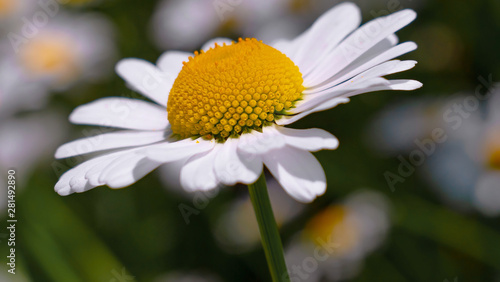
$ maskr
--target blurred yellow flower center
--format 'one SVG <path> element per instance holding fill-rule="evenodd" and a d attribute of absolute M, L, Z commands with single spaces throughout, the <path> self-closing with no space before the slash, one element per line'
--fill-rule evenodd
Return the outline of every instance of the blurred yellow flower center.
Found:
<path fill-rule="evenodd" d="M 18 0 L 0 0 L 0 16 L 4 16 L 10 14 L 16 8 L 17 2 Z"/>
<path fill-rule="evenodd" d="M 489 159 L 489 164 L 492 168 L 496 169 L 500 169 L 500 148 L 497 148 L 499 149 L 493 151 L 490 156 Z"/>
<path fill-rule="evenodd" d="M 21 58 L 26 68 L 31 72 L 38 75 L 57 75 L 59 80 L 63 81 L 73 76 L 76 72 L 76 57 L 71 48 L 70 42 L 56 36 L 40 36 L 40 38 L 33 39 L 28 43 L 26 44 L 21 52 Z"/>
<path fill-rule="evenodd" d="M 331 206 L 316 214 L 308 223 L 305 229 L 305 233 L 308 239 L 321 246 L 320 239 L 324 242 L 330 242 L 338 246 L 334 253 L 337 255 L 341 255 L 346 253 L 354 247 L 358 239 L 358 229 L 352 220 L 347 220 L 348 210 L 342 206 Z"/>
<path fill-rule="evenodd" d="M 175 81 L 169 95 L 167 110 L 169 120 L 173 133 L 181 138 L 196 137 L 202 136 L 207 139 L 214 138 L 219 141 L 224 141 L 229 137 L 236 137 L 252 130 L 261 130 L 263 126 L 269 125 L 286 113 L 301 97 L 304 89 L 302 76 L 297 66 L 285 55 L 279 51 L 254 39 L 241 40 L 230 45 L 216 46 L 205 52 L 195 52 L 195 57 L 190 57 L 188 62 L 184 62 L 184 66 Z"/>

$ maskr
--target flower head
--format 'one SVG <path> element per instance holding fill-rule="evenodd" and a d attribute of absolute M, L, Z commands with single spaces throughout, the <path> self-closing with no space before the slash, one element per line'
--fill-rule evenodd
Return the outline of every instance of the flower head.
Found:
<path fill-rule="evenodd" d="M 56 185 L 56 190 L 63 195 L 87 190 L 100 185 L 118 188 L 128 186 L 162 164 L 183 160 L 180 176 L 182 186 L 188 191 L 212 189 L 219 185 L 250 184 L 256 181 L 265 165 L 289 194 L 299 201 L 309 202 L 326 190 L 326 180 L 322 167 L 310 152 L 326 149 L 337 149 L 338 140 L 326 131 L 312 128 L 300 130 L 283 127 L 315 112 L 325 110 L 349 101 L 349 97 L 363 93 L 382 90 L 412 90 L 422 85 L 414 80 L 386 80 L 382 76 L 413 68 L 415 61 L 390 60 L 415 49 L 416 45 L 410 42 L 397 45 L 397 39 L 393 33 L 415 19 L 414 11 L 406 10 L 372 21 L 357 30 L 361 15 L 355 4 L 345 3 L 333 8 L 320 18 L 310 29 L 293 41 L 281 41 L 271 46 L 254 39 L 244 39 L 234 42 L 227 39 L 216 39 L 209 42 L 200 51 L 193 54 L 182 52 L 167 52 L 161 56 L 156 66 L 139 59 L 124 59 L 117 66 L 117 72 L 135 89 L 156 103 L 124 98 L 104 98 L 79 107 L 70 115 L 72 123 L 104 126 L 128 129 L 74 141 L 60 147 L 56 153 L 57 159 L 97 152 L 96 156 L 65 173 Z"/>

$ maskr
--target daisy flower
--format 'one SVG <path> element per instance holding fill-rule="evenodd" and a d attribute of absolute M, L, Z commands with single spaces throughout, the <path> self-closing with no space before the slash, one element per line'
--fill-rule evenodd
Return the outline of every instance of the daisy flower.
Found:
<path fill-rule="evenodd" d="M 26 184 L 26 181 L 32 173 L 37 164 L 51 159 L 51 154 L 66 137 L 68 126 L 62 121 L 59 113 L 35 113 L 19 117 L 10 117 L 1 120 L 0 127 L 0 159 L 0 168 L 4 171 L 14 168 L 18 177 L 17 184 L 17 191 L 22 190 Z M 7 193 L 0 194 L 0 211 L 7 213 Z M 0 177 L 0 190 L 7 191 L 7 180 Z M 48 127 L 42 126 L 48 124 L 52 125 Z"/>
<path fill-rule="evenodd" d="M 461 121 L 461 125 L 457 130 L 470 133 L 459 136 L 449 135 L 448 140 L 437 149 L 435 155 L 426 163 L 428 180 L 432 182 L 437 189 L 440 195 L 445 201 L 449 202 L 459 209 L 474 209 L 486 216 L 495 217 L 500 216 L 500 192 L 499 188 L 500 174 L 500 115 L 498 111 L 500 104 L 500 84 L 492 86 L 487 106 L 483 113 L 478 106 L 475 111 L 470 111 L 472 93 L 457 102 L 456 105 L 469 103 L 463 110 L 470 115 Z M 450 125 L 455 127 L 458 114 L 454 113 L 455 118 Z"/>
<path fill-rule="evenodd" d="M 134 89 L 155 102 L 119 97 L 103 98 L 76 108 L 69 117 L 72 123 L 126 129 L 77 140 L 61 146 L 55 155 L 58 159 L 93 153 L 91 158 L 62 175 L 54 189 L 61 195 L 86 191 L 97 186 L 106 185 L 112 188 L 121 188 L 132 184 L 162 164 L 180 160 L 184 161 L 180 174 L 182 186 L 189 191 L 213 189 L 219 185 L 251 184 L 257 181 L 265 165 L 289 195 L 301 202 L 309 202 L 325 192 L 326 182 L 324 171 L 312 152 L 324 149 L 337 149 L 338 141 L 332 134 L 320 129 L 293 129 L 286 126 L 312 113 L 329 109 L 349 101 L 349 97 L 363 93 L 384 90 L 411 90 L 421 87 L 421 83 L 413 80 L 387 80 L 383 76 L 411 69 L 417 62 L 392 59 L 417 48 L 414 42 L 399 43 L 394 33 L 414 20 L 417 15 L 410 9 L 372 20 L 358 29 L 361 19 L 359 8 L 350 2 L 332 8 L 317 20 L 312 27 L 294 40 L 277 42 L 271 46 L 250 38 L 233 42 L 227 39 L 216 39 L 205 44 L 200 52 L 191 53 L 172 51 L 164 53 L 155 65 L 140 59 L 124 59 L 117 64 L 116 71 Z"/>
<path fill-rule="evenodd" d="M 286 252 L 286 257 L 290 271 L 289 275 L 292 281 L 345 281 L 353 278 L 361 271 L 364 259 L 382 244 L 386 237 L 390 227 L 389 212 L 389 206 L 387 200 L 382 194 L 371 191 L 358 191 L 348 196 L 342 203 L 328 206 L 314 216 L 307 222 L 306 226 L 292 241 Z"/>
<path fill-rule="evenodd" d="M 242 253 L 254 249 L 259 243 L 260 239 L 259 228 L 253 214 L 253 209 L 250 197 L 246 193 L 244 196 L 229 204 L 215 224 L 215 233 L 218 244 L 226 251 L 232 253 Z M 268 191 L 277 225 L 282 226 L 297 217 L 303 210 L 305 205 L 298 202 L 291 198 L 286 196 L 286 194 L 277 182 L 272 177 L 267 178 Z"/>
<path fill-rule="evenodd" d="M 493 85 L 489 92 L 491 96 L 488 101 L 486 112 L 481 111 L 479 107 L 474 108 L 473 100 L 475 93 L 465 92 L 445 98 L 429 98 L 412 100 L 390 106 L 377 117 L 369 130 L 369 136 L 370 144 L 377 150 L 387 155 L 402 157 L 412 166 L 420 176 L 431 184 L 430 186 L 445 203 L 459 210 L 466 211 L 476 210 L 487 216 L 498 216 L 500 212 L 500 195 L 497 188 L 500 177 L 500 116 L 497 110 L 500 106 L 500 92 L 497 85 Z M 443 132 L 443 141 L 438 143 L 433 141 L 435 134 L 438 130 Z M 421 163 L 411 158 L 416 152 L 425 157 Z M 461 117 L 455 109 L 462 109 L 465 114 Z"/>
<path fill-rule="evenodd" d="M 288 9 L 287 6 L 291 6 L 290 0 L 282 0 L 268 1 L 264 0 L 244 1 L 233 1 L 231 2 L 222 0 L 210 1 L 184 0 L 165 0 L 159 2 L 152 18 L 150 26 L 153 38 L 156 45 L 164 49 L 169 48 L 194 48 L 200 46 L 213 35 L 221 31 L 230 30 L 234 30 L 242 34 L 254 33 L 257 28 L 261 27 Z"/>
<path fill-rule="evenodd" d="M 0 48 L 2 52 L 0 67 L 0 104 L 2 108 L 0 116 L 6 116 L 22 110 L 38 109 L 44 106 L 48 95 L 52 91 L 64 91 L 80 82 L 96 81 L 106 76 L 112 68 L 112 62 L 116 52 L 113 40 L 113 27 L 106 18 L 96 14 L 77 15 L 60 12 L 45 25 L 40 27 L 27 24 L 14 27 L 9 34 L 10 38 L 0 42 Z M 23 30 L 29 30 L 34 33 L 31 38 L 26 39 Z"/>

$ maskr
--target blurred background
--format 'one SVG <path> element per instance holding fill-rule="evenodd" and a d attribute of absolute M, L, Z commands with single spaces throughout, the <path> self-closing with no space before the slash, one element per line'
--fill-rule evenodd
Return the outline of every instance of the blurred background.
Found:
<path fill-rule="evenodd" d="M 114 73 L 113 66 L 120 58 L 135 57 L 154 62 L 166 50 L 196 51 L 207 40 L 214 37 L 254 37 L 269 43 L 279 38 L 293 38 L 305 30 L 322 13 L 341 1 L 313 0 L 240 1 L 236 0 L 51 0 L 0 0 L 0 188 L 0 225 L 1 281 L 270 281 L 256 223 L 246 187 L 223 188 L 213 193 L 190 194 L 182 191 L 175 180 L 175 172 L 163 167 L 128 188 L 119 190 L 100 187 L 85 193 L 62 197 L 52 190 L 59 176 L 80 161 L 76 157 L 55 162 L 52 155 L 59 144 L 93 133 L 91 127 L 69 125 L 67 116 L 77 106 L 105 96 L 139 97 Z M 340 139 L 340 149 L 315 153 L 326 171 L 328 183 L 327 193 L 310 204 L 300 204 L 285 194 L 273 178 L 268 178 L 269 191 L 281 233 L 289 269 L 300 269 L 291 276 L 296 281 L 500 281 L 500 86 L 494 84 L 500 77 L 500 2 L 496 0 L 461 1 L 443 0 L 355 0 L 362 10 L 364 22 L 403 8 L 412 8 L 419 14 L 416 21 L 397 33 L 401 41 L 415 41 L 420 48 L 402 58 L 418 60 L 415 69 L 391 77 L 418 79 L 425 87 L 413 92 L 380 92 L 354 97 L 349 104 L 310 116 L 292 125 L 297 128 L 321 127 Z M 16 170 L 16 275 L 7 273 L 6 257 L 9 253 L 7 223 L 7 172 L 10 168 Z M 330 239 L 336 247 L 325 246 L 317 242 Z M 324 251 L 321 260 L 314 258 L 317 247 Z"/>

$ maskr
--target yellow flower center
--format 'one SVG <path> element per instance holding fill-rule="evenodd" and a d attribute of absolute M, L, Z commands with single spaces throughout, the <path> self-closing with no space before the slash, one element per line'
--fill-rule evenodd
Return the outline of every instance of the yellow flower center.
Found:
<path fill-rule="evenodd" d="M 351 220 L 347 220 L 348 212 L 349 212 L 345 207 L 336 205 L 338 206 L 331 206 L 315 215 L 307 224 L 305 230 L 305 234 L 308 240 L 312 241 L 316 244 L 321 245 L 321 241 L 338 245 L 337 249 L 335 251 L 335 255 L 342 255 L 348 253 L 356 244 L 359 238 L 359 232 L 357 227 Z"/>
<path fill-rule="evenodd" d="M 184 66 L 175 81 L 169 95 L 167 110 L 169 120 L 173 133 L 180 138 L 197 137 L 201 136 L 207 139 L 215 139 L 222 142 L 229 137 L 236 137 L 252 130 L 261 130 L 263 126 L 269 125 L 286 113 L 301 97 L 304 89 L 302 76 L 297 66 L 285 55 L 279 51 L 254 39 L 241 39 L 236 43 L 212 48 L 206 52 L 195 52 L 195 57 L 190 57 L 188 62 L 184 62 Z"/>
<path fill-rule="evenodd" d="M 500 136 L 500 127 L 492 128 L 487 132 L 483 147 L 485 155 L 485 165 L 492 169 L 496 169 L 500 170 L 500 142 L 499 144 Z"/>
<path fill-rule="evenodd" d="M 495 150 L 490 154 L 488 164 L 489 162 L 490 167 L 494 168 L 495 169 L 499 169 L 500 171 L 500 148 L 499 148 Z"/>
<path fill-rule="evenodd" d="M 76 60 L 76 56 L 70 47 L 72 47 L 70 42 L 56 35 L 48 35 L 33 39 L 27 44 L 26 44 L 21 52 L 21 59 L 27 70 L 36 75 L 56 75 L 60 82 L 64 82 L 72 78 L 77 73 Z"/>

